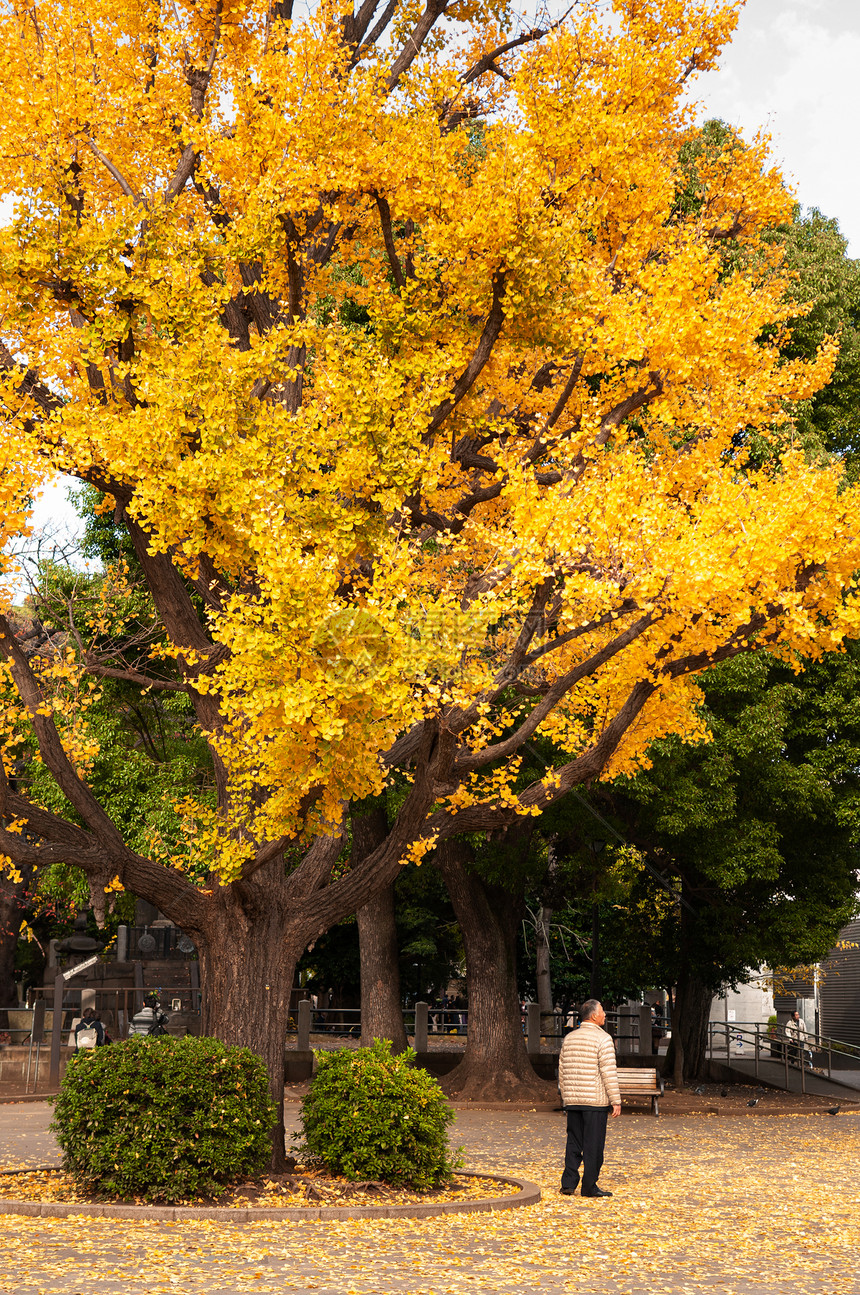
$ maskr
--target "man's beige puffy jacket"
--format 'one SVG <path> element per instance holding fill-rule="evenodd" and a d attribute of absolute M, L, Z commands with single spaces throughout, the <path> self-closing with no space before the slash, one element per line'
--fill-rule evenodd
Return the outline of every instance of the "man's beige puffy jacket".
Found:
<path fill-rule="evenodd" d="M 604 1107 L 621 1104 L 614 1046 L 611 1036 L 592 1021 L 585 1021 L 575 1030 L 565 1036 L 560 1053 L 558 1084 L 564 1106 L 583 1106 Z"/>

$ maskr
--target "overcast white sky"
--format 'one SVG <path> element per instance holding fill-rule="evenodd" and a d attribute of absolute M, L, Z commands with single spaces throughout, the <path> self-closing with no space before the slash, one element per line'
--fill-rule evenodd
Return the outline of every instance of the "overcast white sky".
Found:
<path fill-rule="evenodd" d="M 856 142 L 860 124 L 860 0 L 747 0 L 733 44 L 725 52 L 721 69 L 698 78 L 692 93 L 702 103 L 701 116 L 720 116 L 749 136 L 764 127 L 773 135 L 774 156 L 805 207 L 817 206 L 827 215 L 837 218 L 852 255 L 860 258 L 860 172 Z M 36 525 L 59 524 L 76 531 L 77 517 L 65 498 L 65 486 L 61 483 L 44 492 L 36 507 Z"/>
<path fill-rule="evenodd" d="M 750 135 L 763 126 L 772 134 L 775 157 L 804 206 L 818 206 L 826 215 L 837 218 L 852 255 L 860 258 L 860 172 L 857 143 L 860 126 L 860 0 L 747 0 L 733 42 L 724 53 L 721 69 L 698 78 L 692 93 L 704 103 L 704 116 L 718 116 Z"/>

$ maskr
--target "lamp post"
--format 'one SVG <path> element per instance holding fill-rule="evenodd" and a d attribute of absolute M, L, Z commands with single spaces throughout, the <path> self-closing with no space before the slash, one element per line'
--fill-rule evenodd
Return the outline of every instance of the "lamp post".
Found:
<path fill-rule="evenodd" d="M 590 998 L 599 999 L 601 994 L 600 959 L 599 936 L 599 904 L 595 901 L 592 906 L 592 936 L 591 959 Z M 594 867 L 593 891 L 596 891 L 597 879 L 597 866 L 598 856 L 605 849 L 607 842 L 601 839 L 589 839 L 587 843 L 592 856 Z"/>

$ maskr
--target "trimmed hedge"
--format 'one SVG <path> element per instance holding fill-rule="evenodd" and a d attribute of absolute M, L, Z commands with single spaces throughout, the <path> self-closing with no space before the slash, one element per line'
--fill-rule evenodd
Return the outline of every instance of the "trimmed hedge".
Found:
<path fill-rule="evenodd" d="M 271 1160 L 270 1130 L 276 1119 L 264 1061 L 246 1048 L 229 1048 L 214 1038 L 132 1037 L 126 1042 L 75 1054 L 70 1058 L 56 1103 L 52 1128 L 63 1152 L 63 1165 L 79 1185 L 103 1197 L 171 1202 L 202 1196 L 217 1196 L 238 1178 L 263 1170 Z"/>
<path fill-rule="evenodd" d="M 438 1084 L 425 1070 L 412 1066 L 413 1052 L 392 1056 L 389 1040 L 376 1040 L 370 1048 L 316 1053 L 318 1068 L 301 1108 L 304 1142 L 299 1149 L 309 1159 L 352 1180 L 371 1179 L 419 1189 L 433 1188 L 446 1183 L 461 1160 L 448 1149 L 448 1127 L 455 1117 Z"/>

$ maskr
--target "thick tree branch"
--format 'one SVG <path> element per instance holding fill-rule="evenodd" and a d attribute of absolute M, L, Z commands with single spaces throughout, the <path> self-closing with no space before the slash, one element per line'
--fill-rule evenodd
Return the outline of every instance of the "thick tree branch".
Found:
<path fill-rule="evenodd" d="M 364 0 L 357 14 L 346 14 L 342 25 L 344 42 L 348 45 L 357 46 L 362 42 L 368 27 L 379 5 L 380 0 Z"/>
<path fill-rule="evenodd" d="M 566 383 L 546 421 L 544 431 L 549 431 L 554 427 L 564 410 L 580 377 L 584 361 L 584 356 L 580 354 L 576 360 Z M 530 461 L 534 462 L 544 450 L 540 438 L 529 453 Z"/>
<path fill-rule="evenodd" d="M 541 39 L 560 26 L 576 6 L 577 0 L 557 20 L 545 28 L 534 28 L 484 54 L 465 72 L 459 78 L 463 85 L 468 85 L 486 72 L 491 70 L 500 75 L 504 75 L 496 65 L 499 58 L 517 48 Z"/>
<path fill-rule="evenodd" d="M 42 413 L 49 416 L 61 410 L 65 403 L 61 398 L 54 394 L 46 384 L 40 380 L 35 370 L 27 368 L 22 364 L 15 360 L 4 343 L 0 340 L 0 371 L 9 372 L 18 372 L 21 376 L 21 381 L 16 390 L 18 395 L 32 400 Z"/>
<path fill-rule="evenodd" d="M 524 811 L 536 809 L 543 811 L 573 787 L 597 777 L 615 752 L 623 737 L 657 688 L 651 681 L 641 681 L 635 685 L 622 706 L 592 746 L 575 759 L 553 770 L 551 778 L 534 782 L 518 796 L 520 810 L 491 802 L 475 804 L 457 812 L 441 810 L 429 817 L 423 835 L 442 840 L 461 832 L 496 830 L 510 826 L 521 819 Z"/>
<path fill-rule="evenodd" d="M 168 202 L 175 198 L 182 190 L 194 171 L 199 160 L 199 155 L 194 148 L 193 144 L 189 143 L 184 147 L 175 171 L 164 193 L 164 201 Z"/>
<path fill-rule="evenodd" d="M 307 896 L 306 903 L 311 931 L 316 924 L 320 934 L 347 915 L 353 913 L 381 889 L 396 878 L 401 869 L 403 856 L 409 845 L 423 835 L 423 825 L 435 798 L 434 788 L 448 769 L 454 752 L 455 740 L 453 734 L 429 720 L 423 723 L 416 759 L 416 769 L 412 786 L 384 843 L 334 882 Z"/>
<path fill-rule="evenodd" d="M 656 400 L 663 393 L 663 384 L 662 375 L 652 370 L 649 374 L 649 385 L 640 387 L 629 395 L 602 418 L 599 432 L 595 438 L 595 444 L 604 445 L 613 430 L 620 426 L 629 416 Z"/>
<path fill-rule="evenodd" d="M 388 92 L 394 91 L 402 77 L 416 57 L 432 29 L 447 7 L 447 0 L 427 0 L 427 6 L 409 36 L 391 68 L 387 83 Z"/>
<path fill-rule="evenodd" d="M 634 599 L 627 599 L 616 608 L 589 622 L 557 636 L 547 643 L 523 657 L 521 664 L 523 669 L 535 663 L 541 658 L 573 641 L 577 638 L 600 629 L 610 624 L 621 616 L 633 613 L 639 609 L 638 605 Z"/>
<path fill-rule="evenodd" d="M 126 849 L 121 833 L 75 770 L 65 751 L 53 718 L 53 712 L 6 617 L 0 614 L 0 654 L 9 666 L 18 693 L 29 714 L 41 756 L 63 794 L 84 821 L 96 835 L 102 846 L 121 853 Z"/>
<path fill-rule="evenodd" d="M 368 36 L 355 48 L 350 63 L 350 69 L 356 66 L 368 49 L 374 46 L 387 28 L 397 9 L 398 0 L 388 0 L 385 9 Z"/>
<path fill-rule="evenodd" d="M 507 277 L 506 271 L 498 270 L 494 275 L 492 283 L 492 304 L 476 349 L 467 367 L 454 384 L 452 395 L 438 406 L 429 423 L 426 436 L 431 437 L 468 392 L 487 363 L 501 331 L 504 320 L 503 302 L 506 289 Z"/>
<path fill-rule="evenodd" d="M 380 215 L 380 221 L 386 253 L 398 295 L 402 294 L 406 282 L 396 250 L 392 230 L 392 223 L 390 207 L 385 197 L 374 190 L 374 195 Z"/>
<path fill-rule="evenodd" d="M 642 635 L 654 622 L 654 614 L 648 613 L 615 637 L 599 651 L 558 678 L 522 724 L 507 738 L 477 752 L 458 754 L 454 768 L 457 775 L 473 771 L 514 754 L 535 732 L 565 694 L 581 680 L 596 672 Z M 469 712 L 465 712 L 456 729 L 461 732 Z"/>
<path fill-rule="evenodd" d="M 112 161 L 101 151 L 92 138 L 88 137 L 86 142 L 96 158 L 103 164 L 125 195 L 130 198 L 138 205 L 142 205 L 142 200 Z"/>

